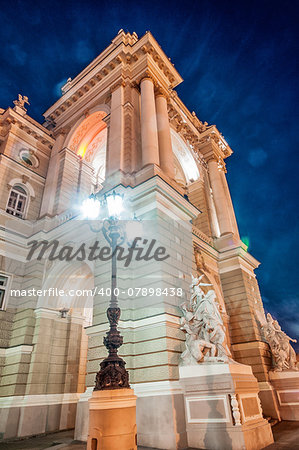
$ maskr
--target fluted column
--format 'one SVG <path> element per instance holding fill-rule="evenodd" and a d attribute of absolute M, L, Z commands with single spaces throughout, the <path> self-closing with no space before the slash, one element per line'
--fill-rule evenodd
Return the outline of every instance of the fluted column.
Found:
<path fill-rule="evenodd" d="M 158 94 L 156 98 L 157 129 L 158 133 L 159 152 L 160 162 L 160 167 L 169 177 L 174 178 L 174 167 L 172 147 L 170 129 L 169 119 L 168 117 L 167 100 L 164 95 Z"/>
<path fill-rule="evenodd" d="M 221 174 L 218 167 L 218 162 L 214 159 L 210 159 L 208 163 L 209 176 L 212 189 L 215 206 L 219 225 L 220 232 L 221 236 L 229 233 L 233 233 L 234 231 L 231 221 L 227 202 L 226 193 L 222 181 Z"/>
<path fill-rule="evenodd" d="M 141 82 L 140 86 L 141 90 L 141 129 L 142 151 L 142 165 L 154 164 L 159 165 L 159 152 L 158 139 L 156 115 L 155 99 L 154 92 L 154 88 L 153 81 L 149 78 L 144 78 Z"/>

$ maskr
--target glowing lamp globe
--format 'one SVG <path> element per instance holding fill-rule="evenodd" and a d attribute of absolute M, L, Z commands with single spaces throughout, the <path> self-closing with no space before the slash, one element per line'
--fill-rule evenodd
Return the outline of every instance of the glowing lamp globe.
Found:
<path fill-rule="evenodd" d="M 89 198 L 85 199 L 82 204 L 81 209 L 83 216 L 88 218 L 89 219 L 95 219 L 99 216 L 100 210 L 100 201 L 96 199 L 96 197 L 92 194 Z"/>
<path fill-rule="evenodd" d="M 113 193 L 106 196 L 106 200 L 107 204 L 108 212 L 109 217 L 119 217 L 121 213 L 123 210 L 123 196 L 113 191 Z"/>

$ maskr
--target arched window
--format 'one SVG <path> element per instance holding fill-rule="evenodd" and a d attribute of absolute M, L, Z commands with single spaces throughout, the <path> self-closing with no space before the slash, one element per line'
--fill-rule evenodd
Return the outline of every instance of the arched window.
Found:
<path fill-rule="evenodd" d="M 25 217 L 26 205 L 28 197 L 27 193 L 24 188 L 18 185 L 14 185 L 11 190 L 10 193 L 6 210 L 6 212 L 17 217 L 24 219 Z"/>

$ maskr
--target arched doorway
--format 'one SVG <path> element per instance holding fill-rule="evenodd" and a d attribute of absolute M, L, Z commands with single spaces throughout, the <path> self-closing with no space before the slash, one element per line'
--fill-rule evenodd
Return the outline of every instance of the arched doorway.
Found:
<path fill-rule="evenodd" d="M 96 111 L 86 117 L 76 124 L 73 130 L 71 130 L 69 137 L 66 142 L 67 147 L 73 151 L 93 167 L 94 175 L 92 182 L 96 190 L 100 189 L 105 178 L 106 166 L 107 134 L 107 125 L 103 119 L 108 115 L 105 111 Z"/>
<path fill-rule="evenodd" d="M 64 262 L 53 265 L 43 283 L 42 294 L 38 300 L 37 306 L 36 341 L 42 343 L 47 349 L 47 356 L 48 372 L 46 379 L 45 393 L 79 393 L 85 391 L 85 384 L 87 353 L 87 338 L 85 327 L 90 326 L 92 322 L 94 277 L 92 268 L 86 263 L 75 262 L 69 263 Z M 35 354 L 39 349 L 38 345 L 33 353 L 32 373 L 36 370 L 33 365 L 40 360 L 40 354 Z M 47 333 L 42 332 L 47 329 Z"/>

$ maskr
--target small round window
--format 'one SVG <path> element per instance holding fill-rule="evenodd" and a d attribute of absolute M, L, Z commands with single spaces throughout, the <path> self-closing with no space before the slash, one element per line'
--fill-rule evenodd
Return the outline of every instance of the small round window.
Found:
<path fill-rule="evenodd" d="M 24 162 L 29 165 L 32 166 L 33 164 L 32 160 L 30 158 L 29 159 L 27 155 L 22 155 L 22 157 L 21 157 Z"/>
<path fill-rule="evenodd" d="M 39 164 L 39 162 L 37 158 L 33 153 L 33 151 L 25 149 L 23 150 L 21 150 L 19 156 L 22 162 L 26 164 L 28 166 L 36 168 Z"/>

